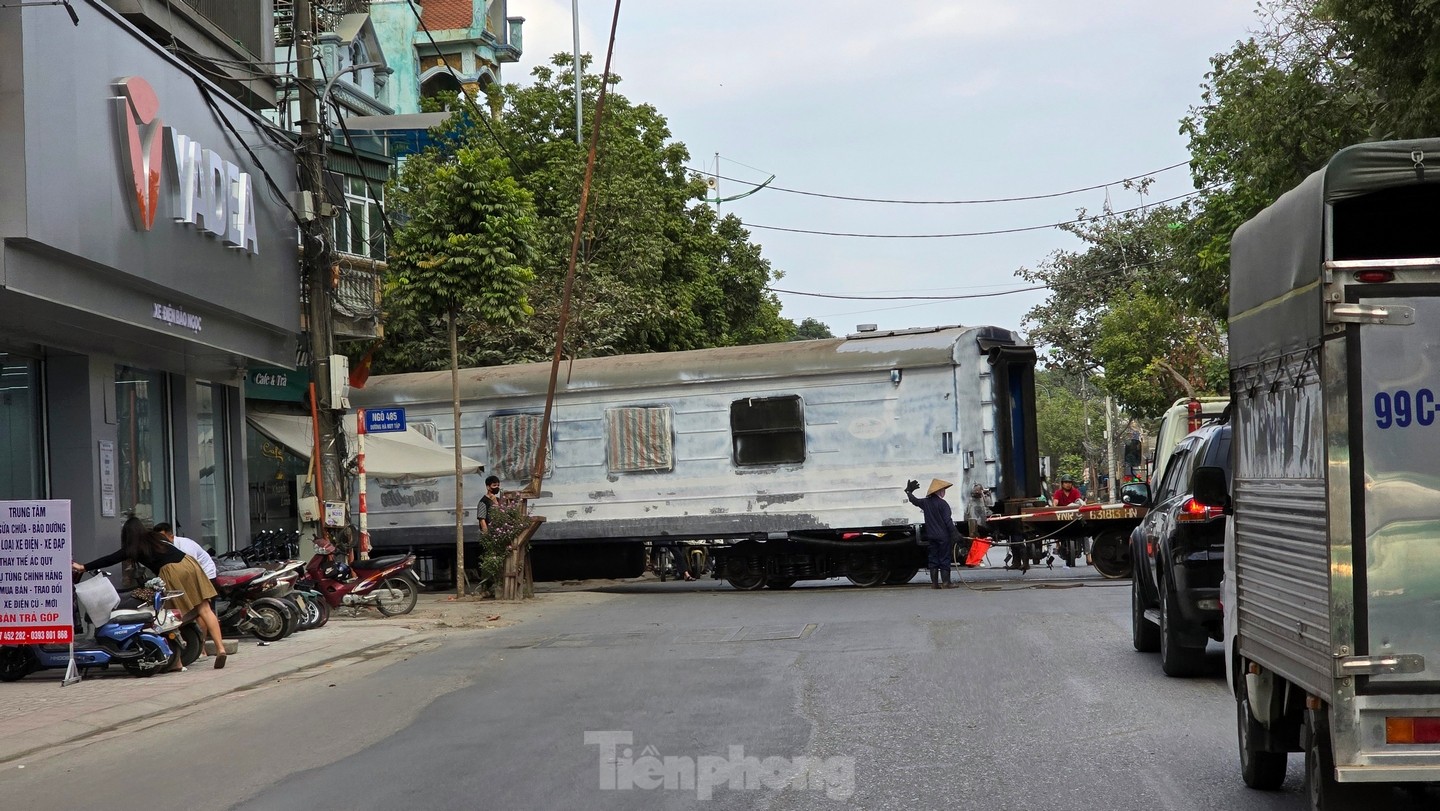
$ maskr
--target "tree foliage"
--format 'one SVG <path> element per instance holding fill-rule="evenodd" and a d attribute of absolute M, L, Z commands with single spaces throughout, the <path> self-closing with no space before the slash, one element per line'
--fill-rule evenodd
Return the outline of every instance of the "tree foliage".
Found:
<path fill-rule="evenodd" d="M 1373 137 L 1384 139 L 1401 139 L 1433 137 L 1440 132 L 1440 52 L 1434 45 L 1440 38 L 1440 4 L 1433 0 L 1320 0 L 1314 3 L 1313 16 L 1332 24 L 1333 29 L 1345 44 L 1353 67 L 1363 80 L 1372 98 Z"/>
<path fill-rule="evenodd" d="M 828 326 L 816 319 L 807 317 L 797 326 L 792 340 L 809 340 L 835 337 Z"/>
<path fill-rule="evenodd" d="M 720 217 L 705 203 L 706 185 L 684 167 L 691 157 L 683 144 L 673 140 L 665 118 L 651 105 L 633 103 L 612 88 L 607 92 L 599 146 L 567 328 L 566 353 L 578 357 L 739 345 L 788 340 L 797 332 L 794 323 L 780 316 L 780 301 L 767 287 L 778 276 L 735 216 Z M 458 311 L 462 366 L 480 366 L 548 359 L 552 355 L 588 150 L 576 143 L 570 57 L 559 54 L 550 65 L 534 68 L 535 83 L 524 88 L 508 84 L 499 98 L 504 114 L 481 123 L 470 110 L 453 118 L 439 135 L 440 151 L 479 144 L 502 150 L 512 181 L 532 196 L 536 215 L 534 276 L 523 287 L 532 315 L 499 327 L 487 311 L 464 306 Z M 392 343 L 405 345 L 376 362 L 383 372 L 440 367 L 441 340 L 404 312 L 406 302 L 391 302 Z M 587 143 L 601 78 L 587 71 L 582 80 Z"/>

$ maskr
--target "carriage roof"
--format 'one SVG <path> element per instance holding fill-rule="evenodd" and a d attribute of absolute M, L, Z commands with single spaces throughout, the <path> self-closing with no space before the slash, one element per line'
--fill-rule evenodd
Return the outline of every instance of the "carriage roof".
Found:
<path fill-rule="evenodd" d="M 837 338 L 671 352 L 611 356 L 563 362 L 557 380 L 557 393 L 798 377 L 846 372 L 949 365 L 985 356 L 991 347 L 1018 344 L 1021 337 L 1006 328 L 950 326 L 919 329 L 865 332 Z M 458 374 L 461 400 L 542 395 L 548 390 L 551 362 L 462 369 Z M 359 406 L 404 405 L 414 403 L 449 402 L 453 393 L 449 370 L 373 376 L 363 389 L 352 390 L 351 399 Z"/>

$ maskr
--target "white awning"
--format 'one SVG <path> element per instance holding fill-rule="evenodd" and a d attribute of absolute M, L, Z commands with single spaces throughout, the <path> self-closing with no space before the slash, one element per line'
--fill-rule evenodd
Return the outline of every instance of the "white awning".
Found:
<path fill-rule="evenodd" d="M 455 471 L 454 451 L 431 440 L 412 427 L 402 432 L 373 433 L 366 435 L 366 472 L 369 477 L 404 480 L 453 476 Z M 283 445 L 292 453 L 306 460 L 310 458 L 314 443 L 313 421 L 307 416 L 250 411 L 247 415 L 248 422 L 264 435 Z M 356 451 L 356 414 L 346 414 L 344 420 L 350 463 Z M 463 473 L 478 473 L 484 470 L 481 462 L 462 456 Z"/>

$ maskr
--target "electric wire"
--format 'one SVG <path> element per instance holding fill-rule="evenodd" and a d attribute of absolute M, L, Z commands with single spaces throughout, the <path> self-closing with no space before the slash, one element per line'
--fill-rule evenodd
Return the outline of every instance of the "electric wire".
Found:
<path fill-rule="evenodd" d="M 1031 195 L 982 199 L 934 200 L 891 199 L 841 195 L 800 190 L 771 185 L 765 187 L 771 190 L 793 194 L 828 199 L 857 202 L 908 205 L 973 205 L 1029 201 L 1050 199 L 1103 189 L 1163 173 L 1189 164 L 1188 159 L 1150 172 L 1135 175 L 1115 181 L 1057 192 Z M 713 172 L 685 167 L 690 172 L 732 182 L 755 185 L 750 181 L 726 176 Z"/>
<path fill-rule="evenodd" d="M 329 103 L 334 107 L 337 121 L 348 146 L 355 155 L 360 174 L 372 201 L 376 204 L 381 217 L 381 223 L 386 235 L 393 243 L 394 237 L 393 228 L 382 201 L 364 167 L 364 161 L 360 159 L 357 148 L 345 122 L 344 112 L 335 96 L 331 95 Z M 329 79 L 325 70 L 323 60 L 318 61 L 322 78 L 328 85 Z"/>
<path fill-rule="evenodd" d="M 251 147 L 240 134 L 231 120 L 220 107 L 211 94 L 203 79 L 197 76 L 194 80 L 212 112 L 245 150 L 254 165 L 264 178 L 273 197 L 281 203 L 291 215 L 298 227 L 303 228 L 303 223 L 300 216 L 284 193 L 255 154 Z"/>
<path fill-rule="evenodd" d="M 1124 210 L 1041 225 L 970 232 L 918 234 L 883 234 L 829 231 L 765 225 L 742 221 L 743 227 L 780 232 L 826 236 L 875 239 L 941 239 L 999 235 L 1051 229 L 1134 213 L 1149 207 L 1183 200 L 1213 191 L 1220 186 L 1216 185 Z"/>
<path fill-rule="evenodd" d="M 464 83 L 439 47 L 430 31 L 423 21 L 421 13 L 413 0 L 405 0 L 416 20 L 419 29 L 423 32 L 441 63 L 460 87 L 460 91 L 457 95 L 465 100 L 475 117 L 480 120 L 491 137 L 504 153 L 509 163 L 512 175 L 519 177 L 515 159 L 506 145 L 499 137 L 491 125 L 488 117 L 481 112 L 477 104 L 463 88 Z"/>

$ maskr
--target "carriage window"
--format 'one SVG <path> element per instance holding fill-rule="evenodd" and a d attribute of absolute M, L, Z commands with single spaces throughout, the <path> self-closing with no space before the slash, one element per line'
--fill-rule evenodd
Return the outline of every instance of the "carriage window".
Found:
<path fill-rule="evenodd" d="M 736 465 L 757 465 L 799 463 L 805 460 L 805 439 L 802 403 L 798 396 L 765 398 L 750 398 L 731 402 L 731 424 L 735 461 Z"/>
<path fill-rule="evenodd" d="M 541 427 L 543 416 L 538 414 L 512 414 L 493 416 L 487 419 L 486 428 L 488 447 L 488 460 L 487 473 L 492 473 L 505 480 L 530 479 L 539 446 Z M 545 477 L 553 472 L 553 459 L 547 454 Z"/>
<path fill-rule="evenodd" d="M 607 457 L 608 468 L 611 472 L 668 471 L 674 468 L 671 408 L 665 407 L 627 407 L 606 409 Z"/>

